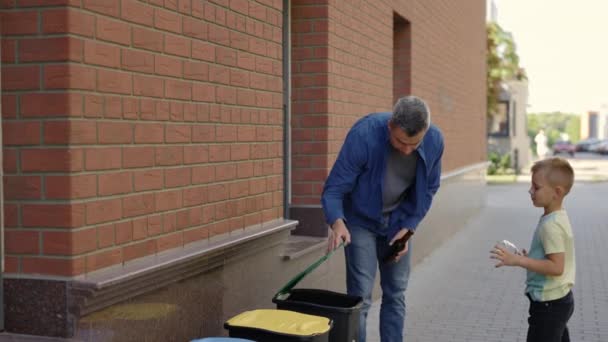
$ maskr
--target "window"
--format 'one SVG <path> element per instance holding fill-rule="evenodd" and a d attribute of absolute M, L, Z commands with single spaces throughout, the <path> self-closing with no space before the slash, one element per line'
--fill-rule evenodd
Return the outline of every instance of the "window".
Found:
<path fill-rule="evenodd" d="M 488 118 L 487 126 L 488 135 L 495 136 L 509 136 L 509 102 L 499 102 L 497 106 L 497 111 L 492 115 Z"/>

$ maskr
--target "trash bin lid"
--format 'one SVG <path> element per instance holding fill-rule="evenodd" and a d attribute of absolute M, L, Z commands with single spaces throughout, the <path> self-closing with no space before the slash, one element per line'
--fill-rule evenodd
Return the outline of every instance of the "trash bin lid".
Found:
<path fill-rule="evenodd" d="M 244 312 L 232 318 L 225 323 L 230 326 L 262 329 L 279 333 L 301 336 L 311 336 L 323 334 L 329 331 L 331 327 L 331 320 L 325 317 L 310 315 L 292 311 L 272 309 L 260 309 L 251 311 Z"/>

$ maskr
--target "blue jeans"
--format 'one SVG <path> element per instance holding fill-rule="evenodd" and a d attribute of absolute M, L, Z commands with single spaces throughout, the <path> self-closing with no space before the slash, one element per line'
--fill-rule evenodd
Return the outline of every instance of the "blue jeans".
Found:
<path fill-rule="evenodd" d="M 361 311 L 359 326 L 359 342 L 366 342 L 366 321 L 371 302 L 372 292 L 376 275 L 376 270 L 379 265 L 381 279 L 382 297 L 380 316 L 380 336 L 382 342 L 388 342 L 403 341 L 403 334 L 405 318 L 405 292 L 408 282 L 410 267 L 411 241 L 409 243 L 409 251 L 396 263 L 383 264 L 382 259 L 390 250 L 389 241 L 386 237 L 378 235 L 364 228 L 353 226 L 348 227 L 351 237 L 351 242 L 345 249 L 347 277 L 347 291 L 349 295 L 355 295 L 363 298 L 363 305 Z"/>
<path fill-rule="evenodd" d="M 543 302 L 538 302 L 534 301 L 528 296 L 530 300 L 529 316 L 528 320 L 529 326 L 527 337 L 527 342 L 568 342 L 570 341 L 567 323 L 574 311 L 574 302 L 571 290 L 566 296 L 555 300 Z"/>

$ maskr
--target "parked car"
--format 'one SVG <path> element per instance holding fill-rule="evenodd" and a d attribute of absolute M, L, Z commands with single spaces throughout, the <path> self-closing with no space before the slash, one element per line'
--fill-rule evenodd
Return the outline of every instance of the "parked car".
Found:
<path fill-rule="evenodd" d="M 601 154 L 608 154 L 608 140 L 603 140 L 595 144 L 591 147 L 593 152 Z"/>
<path fill-rule="evenodd" d="M 596 144 L 601 141 L 600 140 L 596 138 L 588 138 L 577 142 L 576 147 L 576 151 L 582 152 L 589 151 L 591 146 L 592 146 Z"/>
<path fill-rule="evenodd" d="M 553 154 L 556 155 L 560 153 L 567 153 L 571 156 L 574 156 L 576 149 L 575 145 L 568 141 L 556 141 L 553 146 L 552 148 L 553 150 Z"/>

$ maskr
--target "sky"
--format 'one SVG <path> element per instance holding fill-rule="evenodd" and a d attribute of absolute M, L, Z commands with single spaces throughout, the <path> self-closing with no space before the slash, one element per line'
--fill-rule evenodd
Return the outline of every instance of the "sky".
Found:
<path fill-rule="evenodd" d="M 497 7 L 497 21 L 503 29 L 512 33 L 520 60 L 520 66 L 526 69 L 529 81 L 529 100 L 528 113 L 550 112 L 557 111 L 580 114 L 592 110 L 599 110 L 602 105 L 608 104 L 608 24 L 606 24 L 608 12 L 608 0 L 494 0 Z"/>

